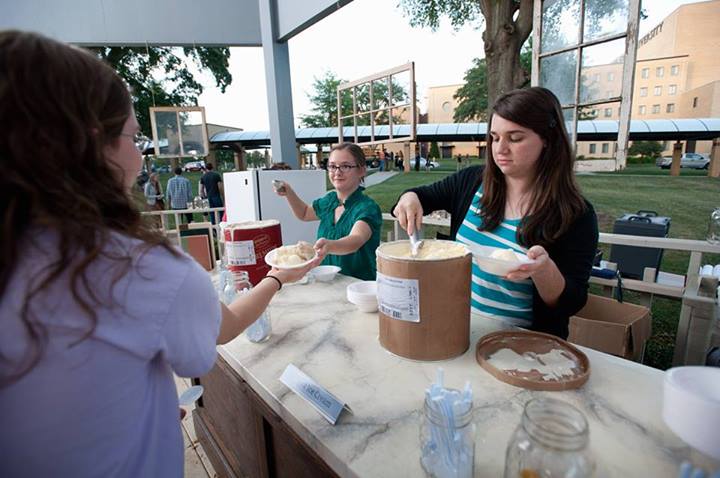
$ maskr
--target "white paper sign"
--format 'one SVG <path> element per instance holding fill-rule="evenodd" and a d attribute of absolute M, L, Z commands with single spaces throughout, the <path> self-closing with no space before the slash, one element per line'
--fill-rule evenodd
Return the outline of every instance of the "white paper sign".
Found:
<path fill-rule="evenodd" d="M 251 265 L 256 265 L 257 261 L 253 240 L 248 241 L 227 241 L 225 247 L 228 260 L 228 265 L 238 266 Z"/>
<path fill-rule="evenodd" d="M 294 392 L 307 401 L 327 420 L 334 425 L 343 409 L 346 409 L 352 413 L 351 409 L 347 405 L 325 389 L 299 369 L 292 364 L 288 364 L 279 380 Z"/>
<path fill-rule="evenodd" d="M 419 306 L 419 281 L 416 279 L 403 279 L 390 277 L 378 272 L 377 275 L 377 287 L 378 307 L 381 312 L 392 319 L 418 323 L 420 322 Z"/>

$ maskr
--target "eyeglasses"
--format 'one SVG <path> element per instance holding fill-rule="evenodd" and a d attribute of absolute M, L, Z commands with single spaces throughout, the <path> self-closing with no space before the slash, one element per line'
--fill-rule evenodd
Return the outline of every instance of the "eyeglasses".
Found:
<path fill-rule="evenodd" d="M 352 169 L 360 167 L 361 166 L 355 165 L 346 165 L 348 164 L 339 165 L 329 164 L 327 167 L 328 171 L 332 172 L 343 171 L 341 172 L 345 173 L 349 172 Z"/>
<path fill-rule="evenodd" d="M 120 136 L 124 136 L 131 137 L 136 146 L 139 151 L 144 151 L 149 145 L 152 141 L 151 139 L 139 132 L 133 134 L 127 133 L 120 133 Z"/>

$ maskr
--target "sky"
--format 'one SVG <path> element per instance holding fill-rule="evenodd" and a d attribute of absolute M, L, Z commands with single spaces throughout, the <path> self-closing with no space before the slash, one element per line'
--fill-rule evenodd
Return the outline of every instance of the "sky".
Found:
<path fill-rule="evenodd" d="M 332 71 L 340 78 L 351 81 L 414 60 L 419 108 L 424 111 L 427 87 L 462 83 L 465 72 L 471 67 L 473 58 L 484 56 L 481 30 L 468 25 L 456 32 L 446 20 L 435 33 L 428 28 L 410 27 L 408 19 L 397 5 L 399 0 L 355 0 L 291 39 L 289 47 L 294 117 L 298 127 L 300 115 L 310 113 L 312 105 L 308 99 L 314 79 L 323 77 L 326 71 Z M 247 131 L 268 129 L 268 112 L 262 50 L 258 47 L 231 48 L 230 69 L 234 80 L 223 95 L 208 76 L 203 79 L 205 90 L 198 103 L 205 107 L 207 122 L 242 128 Z M 642 5 L 649 17 L 640 24 L 640 37 L 653 28 L 681 4 L 696 3 L 697 0 L 643 0 Z"/>

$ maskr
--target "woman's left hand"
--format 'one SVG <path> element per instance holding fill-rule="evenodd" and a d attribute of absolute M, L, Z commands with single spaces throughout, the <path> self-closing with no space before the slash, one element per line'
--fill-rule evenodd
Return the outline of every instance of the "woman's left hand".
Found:
<path fill-rule="evenodd" d="M 515 281 L 524 280 L 528 278 L 531 278 L 537 274 L 541 274 L 551 266 L 552 262 L 546 250 L 541 246 L 536 245 L 531 247 L 526 254 L 528 258 L 534 260 L 535 262 L 521 265 L 516 269 L 508 273 L 505 277 L 506 279 Z"/>

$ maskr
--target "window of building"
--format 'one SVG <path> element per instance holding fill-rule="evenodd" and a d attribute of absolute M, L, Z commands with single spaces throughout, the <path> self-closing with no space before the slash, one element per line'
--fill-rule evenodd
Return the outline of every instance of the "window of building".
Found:
<path fill-rule="evenodd" d="M 604 116 L 607 117 L 611 117 L 612 115 L 612 108 L 605 108 L 604 111 Z"/>
<path fill-rule="evenodd" d="M 444 112 L 450 112 L 451 110 L 451 105 L 448 101 L 442 103 L 441 107 Z"/>
<path fill-rule="evenodd" d="M 679 73 L 679 65 L 672 65 L 671 68 L 670 72 L 671 76 L 677 76 Z"/>
<path fill-rule="evenodd" d="M 641 71 L 641 77 L 645 79 L 649 78 L 649 68 L 643 68 Z"/>
<path fill-rule="evenodd" d="M 677 85 L 673 84 L 668 86 L 668 95 L 675 95 L 677 91 Z"/>
<path fill-rule="evenodd" d="M 675 104 L 673 103 L 668 103 L 666 106 L 666 112 L 669 113 L 673 113 L 675 110 Z"/>
<path fill-rule="evenodd" d="M 659 78 L 664 76 L 664 67 L 661 66 L 656 68 L 656 77 L 658 77 Z"/>
<path fill-rule="evenodd" d="M 655 86 L 654 89 L 654 96 L 660 96 L 662 93 L 662 86 Z"/>
<path fill-rule="evenodd" d="M 609 144 L 607 143 L 603 143 L 602 146 L 602 153 L 606 153 L 605 154 L 609 152 Z"/>
<path fill-rule="evenodd" d="M 647 87 L 641 87 L 640 90 L 640 96 L 642 97 L 646 97 L 648 92 L 648 91 Z"/>
<path fill-rule="evenodd" d="M 694 97 L 693 100 L 692 108 L 696 108 L 698 104 L 698 97 Z"/>
<path fill-rule="evenodd" d="M 599 73 L 595 73 L 594 75 L 593 73 L 593 82 L 599 82 L 600 78 L 600 74 Z"/>
<path fill-rule="evenodd" d="M 615 76 L 614 72 L 608 72 L 607 75 L 607 81 L 609 82 L 614 81 Z"/>
<path fill-rule="evenodd" d="M 658 104 L 652 106 L 652 114 L 656 114 L 660 113 L 660 105 Z"/>
<path fill-rule="evenodd" d="M 592 143 L 589 147 L 589 154 L 595 154 L 596 152 L 596 144 Z"/>
<path fill-rule="evenodd" d="M 640 105 L 639 108 L 639 114 L 642 115 L 646 114 L 646 106 L 644 105 Z"/>

